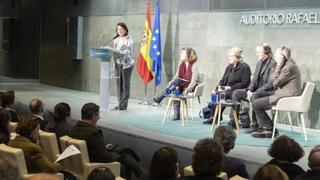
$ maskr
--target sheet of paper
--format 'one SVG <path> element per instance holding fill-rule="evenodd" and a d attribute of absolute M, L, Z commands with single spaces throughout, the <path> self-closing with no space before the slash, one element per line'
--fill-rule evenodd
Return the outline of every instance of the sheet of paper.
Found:
<path fill-rule="evenodd" d="M 56 163 L 61 160 L 74 155 L 82 153 L 73 145 L 70 145 L 70 146 L 66 148 L 63 152 L 57 159 L 55 162 Z"/>

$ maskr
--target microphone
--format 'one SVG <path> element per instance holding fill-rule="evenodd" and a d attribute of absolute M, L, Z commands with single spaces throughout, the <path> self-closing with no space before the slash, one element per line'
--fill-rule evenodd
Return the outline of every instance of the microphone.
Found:
<path fill-rule="evenodd" d="M 120 36 L 118 34 L 111 39 L 105 43 L 104 43 L 102 47 L 104 47 L 105 46 L 118 37 Z"/>

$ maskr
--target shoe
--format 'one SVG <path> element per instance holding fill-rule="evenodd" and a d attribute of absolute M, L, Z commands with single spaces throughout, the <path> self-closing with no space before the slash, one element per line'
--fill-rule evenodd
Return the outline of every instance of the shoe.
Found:
<path fill-rule="evenodd" d="M 212 117 L 208 119 L 207 120 L 202 122 L 204 124 L 212 124 L 213 122 L 213 118 Z"/>
<path fill-rule="evenodd" d="M 119 110 L 119 106 L 116 106 L 112 109 L 115 110 Z"/>
<path fill-rule="evenodd" d="M 152 102 L 152 106 L 158 106 L 160 104 L 154 101 Z"/>
<path fill-rule="evenodd" d="M 252 137 L 261 138 L 272 138 L 272 130 L 260 129 L 258 129 L 260 130 L 252 133 L 251 134 Z M 279 136 L 279 133 L 277 129 L 275 131 L 275 137 Z"/>
<path fill-rule="evenodd" d="M 174 117 L 173 120 L 174 121 L 180 120 L 180 117 Z"/>
<path fill-rule="evenodd" d="M 251 126 L 250 128 L 243 132 L 246 134 L 250 134 L 259 130 L 259 128 L 254 126 Z"/>
<path fill-rule="evenodd" d="M 160 99 L 155 97 L 154 99 L 153 97 L 153 102 L 159 104 L 160 103 Z"/>

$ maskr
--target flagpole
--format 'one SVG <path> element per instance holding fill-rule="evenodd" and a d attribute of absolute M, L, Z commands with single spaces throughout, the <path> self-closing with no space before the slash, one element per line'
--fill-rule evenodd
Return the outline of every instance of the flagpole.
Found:
<path fill-rule="evenodd" d="M 147 84 L 145 84 L 145 95 L 144 100 L 138 103 L 138 104 L 143 105 L 150 105 L 150 104 L 147 100 Z"/>

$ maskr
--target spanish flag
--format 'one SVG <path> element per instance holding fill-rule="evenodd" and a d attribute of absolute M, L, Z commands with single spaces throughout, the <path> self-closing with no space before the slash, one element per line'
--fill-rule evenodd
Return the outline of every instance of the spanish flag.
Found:
<path fill-rule="evenodd" d="M 153 62 L 149 54 L 151 38 L 152 37 L 151 22 L 151 15 L 150 4 L 150 0 L 147 0 L 147 10 L 145 23 L 144 28 L 144 32 L 143 39 L 141 43 L 141 47 L 139 53 L 137 64 L 137 69 L 138 73 L 141 77 L 145 84 L 146 84 L 152 80 L 154 75 L 153 76 L 152 65 L 153 67 L 152 62 Z"/>

